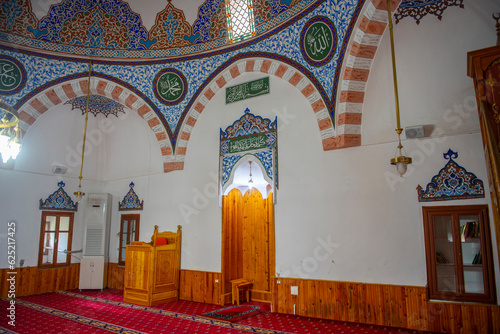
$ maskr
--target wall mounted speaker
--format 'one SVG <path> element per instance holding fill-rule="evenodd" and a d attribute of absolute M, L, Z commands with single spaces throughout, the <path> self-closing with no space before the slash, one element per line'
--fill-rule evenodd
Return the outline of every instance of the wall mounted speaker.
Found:
<path fill-rule="evenodd" d="M 422 126 L 414 126 L 412 127 L 406 127 L 405 130 L 405 134 L 407 139 L 418 138 L 424 137 L 424 127 Z"/>
<path fill-rule="evenodd" d="M 61 166 L 53 166 L 52 171 L 53 174 L 65 174 L 67 170 L 67 167 Z"/>

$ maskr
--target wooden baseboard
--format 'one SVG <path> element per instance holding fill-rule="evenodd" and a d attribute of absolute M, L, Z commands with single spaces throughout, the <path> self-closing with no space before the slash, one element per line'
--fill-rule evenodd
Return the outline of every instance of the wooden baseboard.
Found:
<path fill-rule="evenodd" d="M 279 277 L 273 279 L 273 311 L 288 314 L 295 314 L 303 316 L 328 319 L 332 320 L 402 328 L 443 333 L 500 333 L 500 306 L 463 303 L 436 302 L 427 300 L 427 287 L 403 286 L 315 280 L 295 279 Z M 291 295 L 291 286 L 298 286 L 298 295 Z"/>
<path fill-rule="evenodd" d="M 116 263 L 109 262 L 108 265 L 108 276 L 107 287 L 109 288 L 123 290 L 124 288 L 124 266 L 120 266 Z"/>
<path fill-rule="evenodd" d="M 0 298 L 17 297 L 47 293 L 78 288 L 79 284 L 80 264 L 76 263 L 67 267 L 46 269 L 40 269 L 37 267 L 29 267 L 17 268 L 13 270 L 7 269 L 0 269 Z M 11 294 L 14 289 L 14 295 Z"/>
<path fill-rule="evenodd" d="M 222 282 L 222 277 L 221 273 L 189 270 L 180 270 L 180 278 L 179 299 L 212 304 L 221 304 L 220 282 Z"/>

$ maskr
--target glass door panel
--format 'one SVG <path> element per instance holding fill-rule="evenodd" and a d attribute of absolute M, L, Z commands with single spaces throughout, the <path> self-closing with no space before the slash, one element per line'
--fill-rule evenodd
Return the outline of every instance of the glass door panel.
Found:
<path fill-rule="evenodd" d="M 126 248 L 128 236 L 128 229 L 129 223 L 127 219 L 123 219 L 122 222 L 121 231 L 120 250 L 120 257 L 119 261 L 124 263 L 125 259 L 126 253 Z"/>
<path fill-rule="evenodd" d="M 43 247 L 43 254 L 42 263 L 45 264 L 52 264 L 53 262 L 54 246 L 55 237 L 55 233 L 53 232 L 48 232 L 50 233 L 45 233 Z"/>
<path fill-rule="evenodd" d="M 129 244 L 130 242 L 130 241 L 134 241 L 135 239 L 135 233 L 136 233 L 135 229 L 136 223 L 135 219 L 134 219 L 130 221 L 130 233 Z"/>
<path fill-rule="evenodd" d="M 453 239 L 452 220 L 451 216 L 434 216 L 433 221 L 434 237 L 435 253 L 437 268 L 436 270 L 437 274 L 437 285 L 439 291 L 445 291 L 456 292 L 456 277 L 455 262 L 453 244 Z"/>
<path fill-rule="evenodd" d="M 56 226 L 57 218 L 56 216 L 46 216 L 45 219 L 45 230 L 46 232 L 50 231 L 54 231 L 56 230 Z"/>
<path fill-rule="evenodd" d="M 60 217 L 59 226 L 59 230 L 62 231 L 69 231 L 70 227 L 70 217 L 66 216 L 62 216 Z"/>
<path fill-rule="evenodd" d="M 68 247 L 69 236 L 69 232 L 60 232 L 58 235 L 59 238 L 57 244 L 58 242 L 58 250 L 57 254 L 56 263 L 66 263 L 67 261 L 68 254 L 65 253 Z"/>
<path fill-rule="evenodd" d="M 122 230 L 121 239 L 121 243 L 124 247 L 127 243 L 128 239 L 128 220 L 123 220 L 122 223 Z"/>
<path fill-rule="evenodd" d="M 481 234 L 479 226 L 479 217 L 476 215 L 460 215 L 459 218 L 460 223 L 461 241 L 460 243 L 461 247 L 462 260 L 464 273 L 464 291 L 467 293 L 484 293 L 484 283 L 481 248 Z"/>

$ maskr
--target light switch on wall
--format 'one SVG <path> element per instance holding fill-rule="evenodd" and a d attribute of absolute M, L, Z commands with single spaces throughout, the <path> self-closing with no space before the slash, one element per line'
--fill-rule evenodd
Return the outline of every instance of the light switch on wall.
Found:
<path fill-rule="evenodd" d="M 298 295 L 298 286 L 291 286 L 291 295 Z"/>

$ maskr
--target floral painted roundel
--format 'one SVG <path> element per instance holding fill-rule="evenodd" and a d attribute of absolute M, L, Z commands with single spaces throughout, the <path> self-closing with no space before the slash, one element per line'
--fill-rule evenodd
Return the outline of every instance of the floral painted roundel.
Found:
<path fill-rule="evenodd" d="M 313 18 L 312 18 L 306 23 L 301 32 L 300 43 L 301 51 L 306 61 L 311 65 L 316 67 L 325 65 L 327 63 L 332 59 L 337 43 L 337 35 L 335 27 L 331 20 L 323 16 L 318 16 Z"/>
<path fill-rule="evenodd" d="M 12 57 L 4 55 L 0 55 L 0 94 L 5 95 L 12 95 L 17 93 L 25 86 L 26 82 L 26 71 L 23 65 L 16 59 Z"/>
<path fill-rule="evenodd" d="M 153 87 L 155 95 L 161 102 L 167 105 L 173 105 L 178 103 L 183 100 L 187 92 L 187 82 L 183 74 L 179 71 L 175 69 L 170 68 L 161 70 L 155 77 L 153 83 Z"/>

